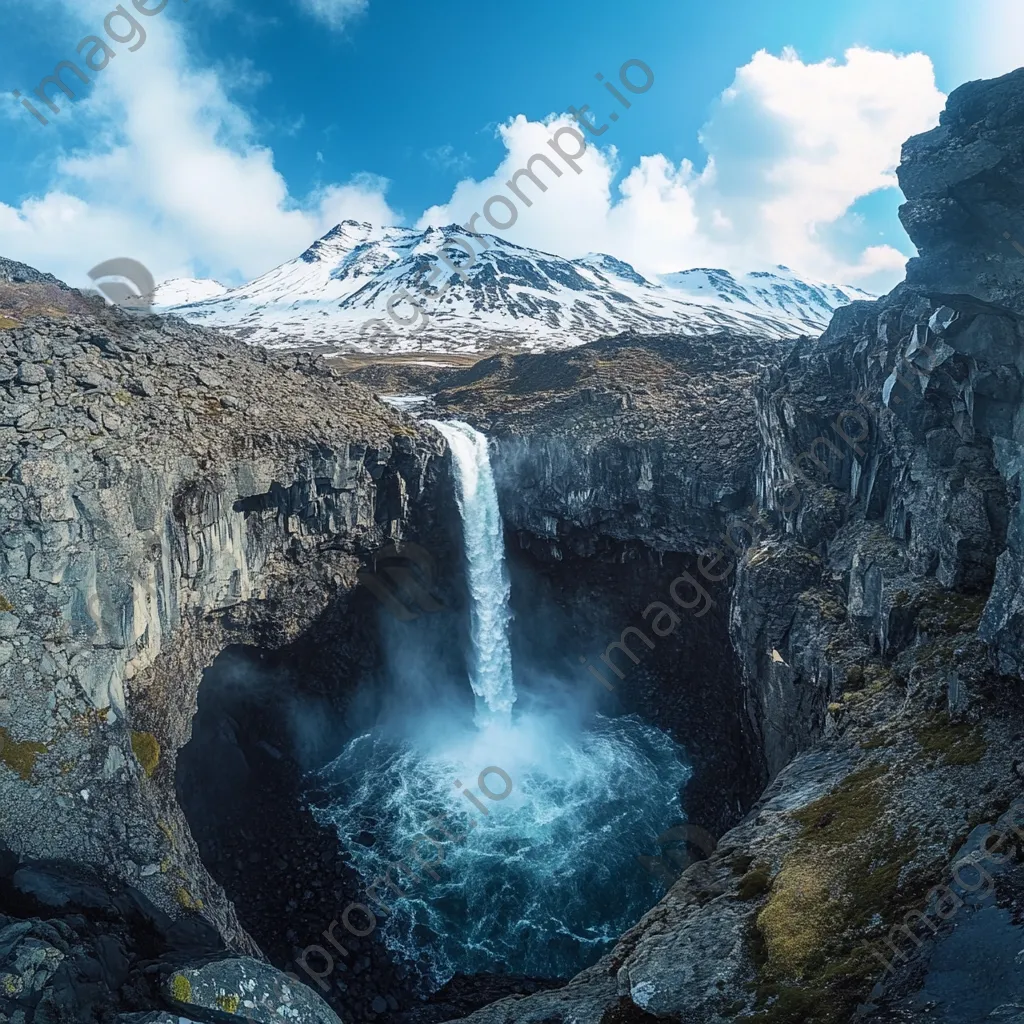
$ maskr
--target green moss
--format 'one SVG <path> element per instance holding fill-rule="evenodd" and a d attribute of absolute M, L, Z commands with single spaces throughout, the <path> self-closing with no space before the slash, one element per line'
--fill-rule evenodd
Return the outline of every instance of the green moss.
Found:
<path fill-rule="evenodd" d="M 161 753 L 160 745 L 156 738 L 150 733 L 132 731 L 131 736 L 131 746 L 136 758 L 144 770 L 147 777 L 151 777 L 159 764 Z"/>
<path fill-rule="evenodd" d="M 18 742 L 13 739 L 5 728 L 0 727 L 0 760 L 19 775 L 25 781 L 30 780 L 38 756 L 47 753 L 48 749 L 46 745 L 42 743 L 27 741 Z"/>
<path fill-rule="evenodd" d="M 0 330 L 10 329 L 18 326 L 18 321 L 5 316 L 0 316 Z"/>
<path fill-rule="evenodd" d="M 824 620 L 836 623 L 844 621 L 847 615 L 846 606 L 837 596 L 827 591 L 819 589 L 811 589 L 799 595 L 799 599 L 803 604 L 816 609 Z"/>
<path fill-rule="evenodd" d="M 947 713 L 943 712 L 936 715 L 928 722 L 913 733 L 925 752 L 947 765 L 963 766 L 977 763 L 986 752 L 987 746 L 983 733 L 979 726 L 966 723 L 952 723 Z"/>
<path fill-rule="evenodd" d="M 829 793 L 792 814 L 801 827 L 793 847 L 772 882 L 769 899 L 758 915 L 750 948 L 759 961 L 758 1011 L 752 1019 L 764 1024 L 845 1021 L 869 984 L 873 964 L 860 947 L 864 928 L 879 914 L 883 919 L 896 908 L 901 869 L 914 856 L 910 839 L 899 841 L 887 821 L 885 793 L 881 782 L 887 766 L 873 763 L 853 773 Z"/>
<path fill-rule="evenodd" d="M 214 1001 L 219 1008 L 226 1013 L 235 1014 L 241 1002 L 240 997 L 234 994 L 220 995 L 216 997 Z"/>
<path fill-rule="evenodd" d="M 176 891 L 176 897 L 179 904 L 183 909 L 193 911 L 198 911 L 202 910 L 204 905 L 202 900 L 192 896 L 191 892 L 185 887 L 181 886 Z"/>
<path fill-rule="evenodd" d="M 171 980 L 171 993 L 174 999 L 182 1003 L 190 1003 L 192 996 L 192 988 L 189 980 L 185 975 L 178 973 Z"/>
<path fill-rule="evenodd" d="M 0 594 L 0 612 L 13 612 L 15 607 L 4 595 Z"/>
<path fill-rule="evenodd" d="M 757 899 L 770 890 L 772 882 L 771 874 L 768 866 L 761 865 L 745 873 L 739 884 L 738 894 L 740 899 L 746 901 Z"/>
<path fill-rule="evenodd" d="M 793 813 L 793 818 L 804 827 L 799 839 L 817 844 L 828 843 L 835 845 L 849 842 L 861 836 L 876 820 L 881 809 L 881 799 L 877 789 L 873 784 L 885 774 L 888 768 L 882 764 L 873 764 L 853 773 L 831 792 Z"/>
<path fill-rule="evenodd" d="M 976 630 L 986 603 L 986 595 L 967 595 L 950 591 L 937 590 L 923 597 L 924 603 L 917 616 L 918 628 L 932 636 L 949 635 Z"/>
<path fill-rule="evenodd" d="M 852 670 L 847 676 L 847 680 L 853 679 L 854 689 L 845 691 L 842 696 L 842 700 L 848 704 L 855 705 L 872 697 L 884 691 L 893 681 L 893 673 L 887 668 L 875 662 L 861 668 L 859 673 Z"/>
<path fill-rule="evenodd" d="M 862 750 L 872 750 L 887 747 L 891 745 L 891 740 L 881 731 L 877 731 L 862 741 L 860 745 Z"/>

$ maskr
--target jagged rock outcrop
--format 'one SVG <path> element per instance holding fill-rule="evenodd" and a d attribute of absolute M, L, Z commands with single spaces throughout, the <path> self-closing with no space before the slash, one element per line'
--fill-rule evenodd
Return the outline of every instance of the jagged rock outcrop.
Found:
<path fill-rule="evenodd" d="M 93 313 L 33 317 L 0 331 L 0 519 L 3 525 L 0 595 L 0 835 L 20 856 L 63 860 L 104 869 L 175 918 L 201 913 L 238 952 L 259 955 L 220 887 L 206 872 L 174 794 L 176 751 L 188 740 L 201 673 L 229 643 L 281 646 L 310 626 L 338 596 L 355 587 L 357 570 L 385 541 L 401 539 L 444 444 L 354 384 L 338 380 L 322 362 L 293 356 L 283 361 L 183 323 L 98 309 Z"/>

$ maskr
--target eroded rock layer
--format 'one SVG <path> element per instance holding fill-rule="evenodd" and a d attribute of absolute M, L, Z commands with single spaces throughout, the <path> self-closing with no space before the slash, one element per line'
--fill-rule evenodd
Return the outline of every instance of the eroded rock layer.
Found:
<path fill-rule="evenodd" d="M 0 425 L 3 583 L 0 592 L 0 838 L 22 857 L 49 858 L 100 870 L 137 889 L 172 918 L 201 915 L 239 952 L 260 955 L 221 888 L 207 873 L 175 796 L 176 754 L 188 739 L 202 672 L 230 643 L 280 648 L 315 623 L 357 586 L 356 574 L 374 551 L 405 536 L 444 446 L 434 434 L 420 429 L 357 385 L 337 380 L 323 364 L 295 358 L 271 362 L 264 353 L 174 321 L 135 319 L 95 305 L 60 316 L 30 315 L 2 332 Z M 347 669 L 343 655 L 333 669 L 344 680 Z"/>

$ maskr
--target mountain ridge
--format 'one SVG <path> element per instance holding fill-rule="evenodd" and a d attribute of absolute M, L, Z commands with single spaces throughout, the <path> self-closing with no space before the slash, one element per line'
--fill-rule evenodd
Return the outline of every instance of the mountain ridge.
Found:
<path fill-rule="evenodd" d="M 822 333 L 836 307 L 873 296 L 854 288 L 804 280 L 786 267 L 737 275 L 722 269 L 697 268 L 649 278 L 613 255 L 595 252 L 572 260 L 512 243 L 493 235 L 475 236 L 473 256 L 466 249 L 465 231 L 455 225 L 418 230 L 346 220 L 338 224 L 297 256 L 244 285 L 183 302 L 156 304 L 155 308 L 272 348 L 331 347 L 366 353 L 408 353 L 426 351 L 476 352 L 498 348 L 526 351 L 566 348 L 626 331 L 646 335 L 674 332 L 692 336 L 723 331 L 782 340 Z M 204 283 L 188 282 L 194 292 Z"/>

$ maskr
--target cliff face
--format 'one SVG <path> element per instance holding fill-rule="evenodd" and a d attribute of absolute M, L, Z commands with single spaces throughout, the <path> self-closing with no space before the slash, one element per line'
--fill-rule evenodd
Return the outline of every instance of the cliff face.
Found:
<path fill-rule="evenodd" d="M 719 335 L 710 339 L 621 337 L 562 354 L 492 358 L 451 377 L 435 399 L 443 409 L 482 424 L 494 438 L 496 474 L 504 516 L 511 527 L 550 543 L 551 550 L 592 551 L 600 538 L 643 543 L 660 550 L 692 550 L 711 543 L 721 531 L 725 515 L 746 506 L 753 499 L 757 460 L 754 390 L 761 366 L 778 356 L 777 343 Z"/>
<path fill-rule="evenodd" d="M 727 391 L 752 432 L 736 458 L 709 454 L 686 465 L 662 455 L 689 442 L 693 409 L 642 432 L 634 454 L 620 459 L 641 496 L 629 498 L 620 481 L 602 488 L 592 452 L 614 452 L 626 410 L 580 432 L 575 398 L 545 398 L 546 424 L 520 430 L 484 384 L 451 385 L 441 398 L 472 412 L 472 391 L 481 417 L 504 434 L 498 449 L 527 470 L 525 491 L 510 501 L 512 525 L 570 550 L 587 531 L 638 538 L 660 550 L 726 550 L 719 536 L 731 521 L 744 550 L 730 579 L 729 627 L 747 710 L 773 783 L 745 819 L 721 838 L 713 857 L 691 868 L 613 952 L 562 990 L 484 1009 L 469 1019 L 482 1021 L 613 1020 L 762 1021 L 851 1020 L 909 1020 L 937 999 L 945 1020 L 977 1019 L 1020 1000 L 1020 990 L 948 966 L 975 948 L 996 906 L 1020 908 L 1023 888 L 1020 736 L 1023 729 L 1020 478 L 1024 437 L 1021 211 L 1024 192 L 1024 75 L 1023 70 L 994 82 L 971 83 L 953 93 L 939 129 L 907 142 L 899 177 L 908 201 L 900 214 L 921 255 L 909 264 L 907 282 L 884 299 L 843 308 L 820 340 L 801 340 L 747 385 Z M 524 392 L 528 411 L 547 385 L 530 378 L 538 365 L 525 360 L 503 389 Z M 668 403 L 682 391 L 669 373 L 641 383 Z M 637 383 L 623 374 L 613 387 L 624 410 L 639 400 Z M 1021 946 L 1019 918 L 1006 917 L 1005 947 Z M 728 438 L 720 412 L 708 422 L 713 436 Z M 609 345 L 643 351 L 646 341 L 622 339 Z"/>
<path fill-rule="evenodd" d="M 268 360 L 266 355 L 179 322 L 132 318 L 100 309 L 57 318 L 40 316 L 0 333 L 0 427 L 2 550 L 0 638 L 0 838 L 21 857 L 58 859 L 101 867 L 145 894 L 171 918 L 201 912 L 238 951 L 258 953 L 220 889 L 203 867 L 174 795 L 176 751 L 188 740 L 202 671 L 230 643 L 280 646 L 301 634 L 337 597 L 356 586 L 356 572 L 374 550 L 407 534 L 412 506 L 421 505 L 443 444 L 354 384 L 338 381 L 320 362 Z"/>

